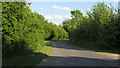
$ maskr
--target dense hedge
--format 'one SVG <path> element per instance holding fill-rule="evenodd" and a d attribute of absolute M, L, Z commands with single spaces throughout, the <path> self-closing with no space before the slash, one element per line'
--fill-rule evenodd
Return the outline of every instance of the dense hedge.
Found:
<path fill-rule="evenodd" d="M 29 7 L 30 3 L 22 2 L 2 2 L 2 46 L 3 44 L 2 48 L 3 56 L 6 56 L 20 54 L 26 54 L 32 52 L 39 46 L 41 46 L 41 50 L 45 45 L 43 42 L 46 40 L 62 40 L 68 38 L 67 33 L 63 28 L 56 25 L 54 25 L 45 20 L 45 18 L 41 15 L 35 12 L 32 12 L 30 8 Z"/>
<path fill-rule="evenodd" d="M 98 3 L 92 7 L 91 11 L 85 11 L 87 12 L 87 16 L 83 16 L 83 15 L 79 10 L 75 10 L 71 11 L 72 17 L 72 18 L 73 19 L 69 20 L 63 22 L 63 27 L 69 34 L 70 41 L 71 40 L 91 40 L 95 42 L 96 43 L 96 47 L 108 49 L 119 49 L 120 35 L 120 19 L 118 18 L 118 14 L 114 13 L 113 11 L 114 9 L 112 5 L 109 8 L 108 6 L 104 4 L 104 2 L 102 3 Z M 116 12 L 119 12 L 117 11 L 119 10 L 115 9 Z"/>

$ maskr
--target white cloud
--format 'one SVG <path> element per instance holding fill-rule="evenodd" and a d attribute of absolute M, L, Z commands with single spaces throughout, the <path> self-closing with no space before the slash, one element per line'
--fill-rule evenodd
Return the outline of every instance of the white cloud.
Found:
<path fill-rule="evenodd" d="M 69 12 L 70 8 L 66 7 L 62 7 L 63 10 L 68 10 Z"/>
<path fill-rule="evenodd" d="M 71 15 L 65 15 L 65 19 L 72 19 Z"/>
<path fill-rule="evenodd" d="M 53 24 L 60 25 L 63 23 L 61 22 L 68 19 L 72 19 L 71 15 L 64 15 L 66 16 L 58 15 L 44 15 L 45 19 L 48 20 L 48 21 L 53 23 Z M 53 21 L 54 22 L 52 22 L 52 21 Z"/>
<path fill-rule="evenodd" d="M 54 5 L 53 7 L 52 5 L 52 8 L 59 9 L 61 9 L 60 6 L 58 6 Z"/>
<path fill-rule="evenodd" d="M 43 10 L 43 8 L 40 8 L 40 10 Z"/>
<path fill-rule="evenodd" d="M 60 15 L 45 15 L 45 17 L 44 15 L 45 19 L 54 20 L 62 20 L 64 18 Z"/>
<path fill-rule="evenodd" d="M 71 9 L 68 7 L 62 7 L 54 5 L 53 7 L 52 5 L 52 8 L 65 10 L 69 11 Z"/>
<path fill-rule="evenodd" d="M 45 17 L 44 15 L 45 19 L 53 19 L 51 15 L 45 15 Z"/>
<path fill-rule="evenodd" d="M 60 15 L 54 15 L 53 18 L 58 20 L 62 20 L 64 18 Z"/>
<path fill-rule="evenodd" d="M 68 19 L 72 19 L 71 15 L 64 15 L 66 16 L 58 15 L 45 15 L 45 17 L 44 15 L 45 19 L 50 20 L 63 20 Z"/>

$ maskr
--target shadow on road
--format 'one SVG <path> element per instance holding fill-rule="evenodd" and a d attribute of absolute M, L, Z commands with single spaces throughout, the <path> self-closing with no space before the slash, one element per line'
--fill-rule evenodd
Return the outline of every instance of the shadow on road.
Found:
<path fill-rule="evenodd" d="M 42 62 L 37 66 L 107 66 L 109 67 L 100 67 L 101 68 L 112 68 L 110 67 L 109 66 L 113 66 L 113 68 L 116 68 L 118 65 L 118 59 L 108 56 L 92 52 L 86 49 L 82 49 L 78 47 L 74 46 L 71 45 L 66 42 L 68 41 L 59 41 L 55 42 L 52 44 L 53 48 L 52 52 L 49 57 L 48 57 Z M 95 67 L 91 67 L 91 68 L 95 68 Z M 96 67 L 96 68 L 100 68 L 98 67 Z"/>
<path fill-rule="evenodd" d="M 118 66 L 118 60 L 109 60 L 105 59 L 107 60 L 99 59 L 92 58 L 82 57 L 64 57 L 54 56 L 50 56 L 46 59 L 48 60 L 46 60 L 39 65 L 42 66 Z"/>
<path fill-rule="evenodd" d="M 62 48 L 66 49 L 79 50 L 86 51 L 90 51 L 90 50 L 77 47 L 78 46 L 72 46 L 72 45 L 67 43 L 67 40 L 62 40 L 64 41 L 55 42 L 53 43 L 52 47 L 55 48 Z M 54 44 L 57 44 L 57 46 L 55 45 Z"/>

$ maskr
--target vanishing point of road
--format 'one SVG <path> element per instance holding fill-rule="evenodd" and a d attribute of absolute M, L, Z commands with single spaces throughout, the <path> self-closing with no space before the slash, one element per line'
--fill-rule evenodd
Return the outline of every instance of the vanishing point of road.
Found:
<path fill-rule="evenodd" d="M 39 66 L 118 66 L 118 55 L 116 54 L 110 54 L 100 53 L 92 51 L 85 49 L 80 48 L 75 46 L 71 46 L 73 45 L 67 43 L 67 41 L 59 41 L 52 43 L 52 47 L 53 46 L 51 54 L 38 65 Z"/>

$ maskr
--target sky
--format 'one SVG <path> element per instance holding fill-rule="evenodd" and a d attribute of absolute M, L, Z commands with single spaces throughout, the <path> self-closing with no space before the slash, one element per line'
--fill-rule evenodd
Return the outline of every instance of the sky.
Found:
<path fill-rule="evenodd" d="M 52 22 L 52 23 L 57 25 L 61 25 L 64 20 L 71 19 L 71 16 L 70 11 L 75 10 L 79 10 L 84 14 L 82 15 L 86 16 L 86 11 L 91 11 L 92 6 L 95 5 L 96 5 L 97 2 L 88 2 L 90 1 L 82 2 L 76 2 L 78 1 L 74 2 L 53 2 L 55 1 L 51 2 L 48 2 L 44 1 L 46 2 L 36 1 L 35 0 L 30 2 L 32 3 L 30 7 L 30 8 L 34 13 L 34 11 L 44 16 L 47 21 L 48 19 L 48 22 Z M 113 1 L 109 2 L 105 2 L 105 4 L 109 6 L 110 4 L 111 3 L 114 7 L 115 8 L 119 7 L 118 6 L 118 3 L 116 2 L 112 2 Z"/>

